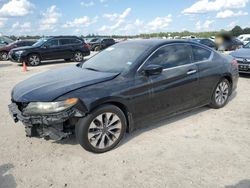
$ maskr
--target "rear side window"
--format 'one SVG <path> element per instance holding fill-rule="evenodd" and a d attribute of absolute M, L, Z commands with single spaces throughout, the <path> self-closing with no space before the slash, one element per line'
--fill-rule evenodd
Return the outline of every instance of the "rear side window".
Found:
<path fill-rule="evenodd" d="M 209 50 L 196 46 L 192 45 L 193 55 L 194 62 L 205 61 L 209 59 L 210 57 L 212 52 Z"/>
<path fill-rule="evenodd" d="M 70 39 L 71 44 L 81 44 L 83 42 L 78 39 Z"/>
<path fill-rule="evenodd" d="M 67 45 L 71 44 L 71 39 L 60 39 L 60 44 L 63 45 Z"/>
<path fill-rule="evenodd" d="M 188 45 L 181 44 L 177 44 L 175 45 L 171 45 L 164 47 L 161 48 L 154 53 L 148 60 L 147 64 L 155 64 L 163 66 L 165 68 L 170 68 L 188 64 L 192 63 L 191 62 L 191 52 L 192 54 L 191 47 Z"/>

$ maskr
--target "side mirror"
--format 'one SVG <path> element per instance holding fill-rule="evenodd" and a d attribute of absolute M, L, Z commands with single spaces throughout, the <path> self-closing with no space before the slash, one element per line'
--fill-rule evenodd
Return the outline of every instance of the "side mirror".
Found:
<path fill-rule="evenodd" d="M 41 47 L 45 49 L 49 48 L 49 46 L 45 44 L 46 45 L 44 45 Z"/>
<path fill-rule="evenodd" d="M 158 75 L 162 73 L 163 69 L 163 67 L 159 65 L 151 64 L 152 65 L 148 65 L 143 69 L 142 73 L 147 76 L 154 75 Z"/>

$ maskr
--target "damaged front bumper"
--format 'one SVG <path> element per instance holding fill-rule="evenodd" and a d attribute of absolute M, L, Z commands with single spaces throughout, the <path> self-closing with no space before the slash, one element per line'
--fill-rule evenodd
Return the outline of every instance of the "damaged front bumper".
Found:
<path fill-rule="evenodd" d="M 15 122 L 21 121 L 25 126 L 26 134 L 26 136 L 31 137 L 41 137 L 47 139 L 60 140 L 71 135 L 74 131 L 74 125 L 77 119 L 85 116 L 85 113 L 80 110 L 76 106 L 64 111 L 56 113 L 51 114 L 37 115 L 25 115 L 21 112 L 16 103 L 12 103 L 8 106 L 9 110 L 12 117 Z"/>

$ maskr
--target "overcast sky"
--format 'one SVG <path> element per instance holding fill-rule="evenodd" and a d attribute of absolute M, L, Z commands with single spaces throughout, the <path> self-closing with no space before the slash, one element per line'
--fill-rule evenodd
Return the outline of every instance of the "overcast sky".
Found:
<path fill-rule="evenodd" d="M 157 32 L 176 31 L 181 31 L 185 30 L 194 31 L 208 31 L 224 29 L 229 30 L 237 24 L 243 27 L 250 27 L 249 11 L 250 7 L 249 0 L 178 0 L 174 1 L 158 0 L 103 0 L 0 0 L 0 31 L 6 35 L 54 35 L 67 34 L 86 35 L 90 33 L 101 34 L 133 34 Z"/>

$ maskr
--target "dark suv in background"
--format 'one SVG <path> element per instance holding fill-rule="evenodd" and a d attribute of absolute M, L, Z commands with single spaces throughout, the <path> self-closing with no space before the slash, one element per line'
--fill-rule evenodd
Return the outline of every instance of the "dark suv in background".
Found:
<path fill-rule="evenodd" d="M 97 38 L 90 40 L 90 42 L 88 42 L 89 47 L 91 51 L 99 51 L 108 47 L 115 44 L 116 43 L 114 39 L 110 38 Z"/>
<path fill-rule="evenodd" d="M 203 38 L 196 38 L 194 39 L 190 39 L 190 41 L 202 44 L 207 46 L 215 50 L 217 50 L 217 47 L 216 43 L 209 39 Z"/>
<path fill-rule="evenodd" d="M 9 51 L 15 48 L 26 46 L 31 46 L 37 41 L 33 40 L 18 40 L 16 41 L 11 43 L 5 46 L 0 47 L 0 60 L 4 60 L 2 61 L 8 60 L 8 55 Z"/>
<path fill-rule="evenodd" d="M 49 37 L 43 38 L 39 40 L 33 45 L 29 47 L 24 47 L 16 48 L 10 51 L 9 55 L 9 59 L 14 62 L 18 62 L 20 63 L 25 62 L 29 65 L 32 66 L 36 66 L 40 64 L 42 60 L 47 60 L 64 59 L 65 61 L 69 61 L 72 59 L 77 62 L 79 62 L 83 61 L 84 57 L 90 54 L 90 51 L 87 44 L 80 38 L 73 36 L 58 36 L 54 37 Z"/>

